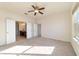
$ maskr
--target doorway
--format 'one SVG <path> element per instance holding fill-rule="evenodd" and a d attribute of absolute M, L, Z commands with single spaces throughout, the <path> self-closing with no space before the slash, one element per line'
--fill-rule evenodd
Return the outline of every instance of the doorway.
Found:
<path fill-rule="evenodd" d="M 25 40 L 27 37 L 27 31 L 26 33 L 27 29 L 26 31 L 27 26 L 26 28 L 26 22 L 20 21 L 16 21 L 16 41 Z"/>

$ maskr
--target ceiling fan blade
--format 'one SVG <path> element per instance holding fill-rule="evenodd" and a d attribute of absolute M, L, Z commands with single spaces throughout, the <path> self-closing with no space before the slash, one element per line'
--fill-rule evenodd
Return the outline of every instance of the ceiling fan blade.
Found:
<path fill-rule="evenodd" d="M 31 6 L 35 9 L 37 8 L 33 5 Z"/>
<path fill-rule="evenodd" d="M 27 11 L 30 12 L 34 12 L 34 10 L 29 10 L 31 11 Z"/>
<path fill-rule="evenodd" d="M 34 14 L 35 17 L 36 13 L 36 11 Z"/>
<path fill-rule="evenodd" d="M 27 15 L 29 14 L 25 13 L 23 14 Z"/>
<path fill-rule="evenodd" d="M 42 10 L 46 8 L 43 7 L 41 8 L 37 9 L 39 10 Z"/>
<path fill-rule="evenodd" d="M 39 11 L 40 14 L 44 14 L 43 13 Z"/>

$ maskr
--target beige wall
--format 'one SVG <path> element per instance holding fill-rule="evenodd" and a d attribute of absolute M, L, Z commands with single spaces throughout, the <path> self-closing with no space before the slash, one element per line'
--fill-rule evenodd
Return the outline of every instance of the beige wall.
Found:
<path fill-rule="evenodd" d="M 38 19 L 38 21 L 36 22 L 41 23 L 41 31 L 42 37 L 52 38 L 53 39 L 65 41 L 70 42 L 71 38 L 71 23 L 70 12 L 66 11 L 66 12 L 52 13 L 53 14 L 49 15 L 42 19 Z"/>

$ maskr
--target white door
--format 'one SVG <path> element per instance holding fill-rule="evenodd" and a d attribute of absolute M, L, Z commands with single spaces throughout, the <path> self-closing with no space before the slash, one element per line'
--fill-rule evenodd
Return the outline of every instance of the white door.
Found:
<path fill-rule="evenodd" d="M 16 37 L 15 28 L 15 21 L 10 19 L 7 19 L 6 22 L 6 34 L 7 38 L 6 36 L 7 40 L 6 39 L 7 43 L 8 44 L 16 41 Z"/>
<path fill-rule="evenodd" d="M 34 24 L 34 37 L 38 36 L 37 29 L 37 24 Z"/>
<path fill-rule="evenodd" d="M 27 38 L 32 38 L 32 24 L 31 23 L 27 23 L 27 29 L 26 27 L 27 31 Z"/>

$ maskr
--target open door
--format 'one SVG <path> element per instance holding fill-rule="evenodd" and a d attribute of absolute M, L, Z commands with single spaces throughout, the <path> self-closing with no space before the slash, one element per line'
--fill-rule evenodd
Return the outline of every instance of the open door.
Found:
<path fill-rule="evenodd" d="M 15 21 L 11 19 L 7 19 L 6 22 L 6 35 L 7 41 L 6 39 L 7 43 L 8 44 L 16 41 L 16 37 L 15 30 Z"/>

